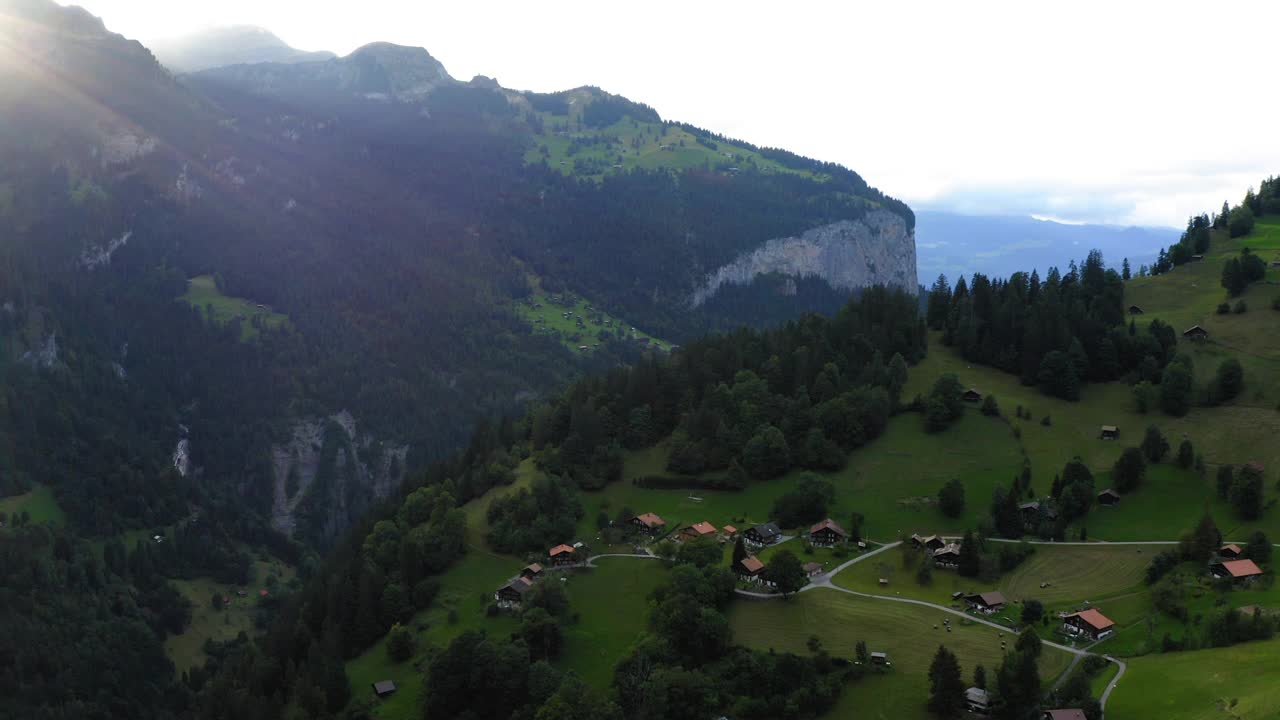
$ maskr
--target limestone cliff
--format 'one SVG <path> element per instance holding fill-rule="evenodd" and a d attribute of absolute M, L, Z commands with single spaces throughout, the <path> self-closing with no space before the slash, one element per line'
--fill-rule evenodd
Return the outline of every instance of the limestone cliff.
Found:
<path fill-rule="evenodd" d="M 345 410 L 326 418 L 310 418 L 296 421 L 288 442 L 273 447 L 274 477 L 272 523 L 280 531 L 288 535 L 300 534 L 310 541 L 324 542 L 337 536 L 375 501 L 390 494 L 402 479 L 408 447 L 387 445 L 367 433 L 358 433 L 354 416 Z"/>
<path fill-rule="evenodd" d="M 848 290 L 875 285 L 898 286 L 913 292 L 917 289 L 916 258 L 914 234 L 901 216 L 884 210 L 875 210 L 859 220 L 841 221 L 809 230 L 796 237 L 775 238 L 708 274 L 705 281 L 690 297 L 690 304 L 696 308 L 712 297 L 725 285 L 749 285 L 759 275 L 775 273 L 791 277 L 819 277 L 838 290 Z"/>

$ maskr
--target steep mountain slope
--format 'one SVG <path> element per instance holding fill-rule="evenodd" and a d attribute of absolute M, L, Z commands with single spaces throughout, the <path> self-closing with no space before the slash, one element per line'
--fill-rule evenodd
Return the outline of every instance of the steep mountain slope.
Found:
<path fill-rule="evenodd" d="M 5 82 L 0 97 L 7 120 L 0 142 L 0 221 L 7 230 L 3 301 L 10 304 L 4 358 L 42 388 L 57 370 L 103 373 L 103 408 L 118 393 L 149 404 L 166 429 L 147 434 L 161 451 L 145 454 L 156 469 L 168 468 L 181 439 L 191 480 L 250 497 L 254 512 L 322 547 L 399 481 L 399 473 L 461 445 L 477 416 L 510 411 L 580 372 L 638 358 L 639 344 L 616 338 L 576 363 L 557 339 L 536 335 L 513 306 L 538 283 L 552 293 L 567 290 L 658 337 L 677 343 L 713 329 L 782 321 L 805 311 L 836 309 L 857 283 L 891 282 L 914 287 L 911 212 L 846 169 L 664 123 L 650 108 L 590 88 L 564 93 L 564 113 L 554 98 L 504 90 L 489 79 L 458 83 L 426 50 L 374 43 L 338 60 L 222 67 L 175 79 L 139 44 L 111 34 L 86 13 L 40 0 L 5 0 Z M 359 424 L 361 448 L 409 449 L 400 467 L 335 474 L 331 484 L 299 477 L 298 488 L 324 487 L 342 502 L 304 503 L 273 468 L 316 466 L 273 462 L 307 427 L 338 414 Z M 537 149 L 562 140 L 598 151 L 676 132 L 701 149 L 742 155 L 736 166 L 676 161 L 684 152 L 656 149 L 633 167 L 564 169 L 546 162 Z M 882 244 L 899 248 L 895 267 L 865 263 L 866 251 L 837 232 L 840 251 L 806 264 L 804 244 L 785 244 L 745 270 L 723 270 L 769 243 L 826 227 L 862 228 L 891 227 Z M 186 308 L 191 278 L 200 278 L 203 305 Z M 238 426 L 242 408 L 253 408 L 258 427 Z M 301 526 L 281 511 L 310 507 Z M 19 438 L 42 431 L 13 420 Z M 15 442 L 13 459 L 41 442 Z M 221 354 L 237 358 L 220 368 L 210 361 Z M 706 284 L 727 274 L 712 297 Z"/>
<path fill-rule="evenodd" d="M 148 46 L 163 65 L 176 73 L 186 73 L 231 65 L 262 63 L 291 63 L 330 60 L 335 54 L 325 51 L 311 52 L 295 49 L 265 28 L 240 25 L 206 29 L 180 36 L 150 41 Z"/>

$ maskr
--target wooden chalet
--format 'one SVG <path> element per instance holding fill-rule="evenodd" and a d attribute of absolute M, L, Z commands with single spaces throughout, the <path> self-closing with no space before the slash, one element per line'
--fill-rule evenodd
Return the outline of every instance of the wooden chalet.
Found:
<path fill-rule="evenodd" d="M 574 548 L 566 544 L 561 544 L 550 549 L 548 555 L 551 566 L 563 566 L 572 565 L 578 562 L 578 553 Z"/>
<path fill-rule="evenodd" d="M 737 528 L 731 525 L 727 525 L 722 528 L 722 532 L 726 539 L 735 540 L 738 536 L 738 532 Z"/>
<path fill-rule="evenodd" d="M 1115 623 L 1106 617 L 1099 611 L 1095 609 L 1089 609 L 1063 616 L 1063 629 L 1071 634 L 1086 636 L 1096 641 L 1111 635 L 1114 631 Z"/>
<path fill-rule="evenodd" d="M 1182 333 L 1183 336 L 1194 341 L 1203 341 L 1207 339 L 1209 334 L 1207 330 L 1198 325 L 1194 325 Z"/>
<path fill-rule="evenodd" d="M 495 593 L 495 601 L 501 607 L 513 608 L 521 605 L 526 594 L 532 587 L 533 583 L 529 578 L 521 576 L 513 579 L 498 589 Z"/>
<path fill-rule="evenodd" d="M 987 614 L 991 614 L 997 612 L 1002 609 L 1006 603 L 1005 598 L 1001 592 L 996 591 L 972 594 L 965 596 L 965 601 L 971 609 Z"/>
<path fill-rule="evenodd" d="M 766 566 L 759 559 L 752 555 L 747 555 L 733 568 L 739 576 L 750 579 L 759 579 L 763 574 Z"/>
<path fill-rule="evenodd" d="M 1144 314 L 1143 308 L 1135 304 L 1129 306 L 1128 309 L 1129 314 L 1134 315 L 1140 315 Z"/>
<path fill-rule="evenodd" d="M 891 666 L 887 652 L 876 651 L 870 653 L 870 661 L 872 665 Z"/>
<path fill-rule="evenodd" d="M 971 687 L 965 690 L 965 705 L 968 712 L 978 715 L 989 715 L 991 699 L 987 690 L 975 687 Z"/>
<path fill-rule="evenodd" d="M 970 387 L 962 393 L 962 400 L 966 402 L 980 402 L 983 396 L 976 388 Z"/>
<path fill-rule="evenodd" d="M 703 521 L 689 526 L 682 529 L 679 534 L 679 539 L 683 541 L 693 540 L 698 538 L 707 537 L 715 537 L 717 530 L 713 524 Z"/>
<path fill-rule="evenodd" d="M 1119 440 L 1119 430 L 1117 426 L 1111 425 L 1103 425 L 1100 429 L 1100 439 L 1107 440 Z"/>
<path fill-rule="evenodd" d="M 936 535 L 930 535 L 924 536 L 917 534 L 913 534 L 910 539 L 912 546 L 916 548 L 922 548 L 931 551 L 935 551 L 945 546 L 946 542 L 940 537 Z"/>
<path fill-rule="evenodd" d="M 824 546 L 831 546 L 848 539 L 848 535 L 844 529 L 830 517 L 810 527 L 809 535 L 810 541 L 813 545 Z"/>
<path fill-rule="evenodd" d="M 781 530 L 776 523 L 770 522 L 756 525 L 745 531 L 744 535 L 744 539 L 749 542 L 759 545 L 770 545 L 775 544 L 781 540 L 782 536 Z"/>
<path fill-rule="evenodd" d="M 372 687 L 374 692 L 377 697 L 382 698 L 388 697 L 396 692 L 396 687 L 393 681 L 389 680 L 385 680 L 372 683 Z"/>
<path fill-rule="evenodd" d="M 539 563 L 533 563 L 521 569 L 520 576 L 528 579 L 531 581 L 537 580 L 542 574 L 545 568 Z"/>
<path fill-rule="evenodd" d="M 659 516 L 651 512 L 641 514 L 631 518 L 629 522 L 631 525 L 645 532 L 654 533 L 662 530 L 666 524 L 664 520 Z"/>
<path fill-rule="evenodd" d="M 1220 548 L 1218 553 L 1221 558 L 1235 560 L 1236 559 L 1240 559 L 1243 554 L 1243 549 L 1236 544 L 1227 544 Z"/>
<path fill-rule="evenodd" d="M 821 563 L 815 562 L 810 562 L 803 565 L 803 569 L 807 577 L 812 578 L 823 573 L 823 567 Z"/>
<path fill-rule="evenodd" d="M 1226 560 L 1210 565 L 1210 571 L 1216 579 L 1229 579 L 1239 582 L 1250 582 L 1262 576 L 1262 570 L 1251 560 L 1245 559 Z"/>
<path fill-rule="evenodd" d="M 1088 720 L 1082 709 L 1057 709 L 1045 710 L 1041 720 Z"/>
<path fill-rule="evenodd" d="M 1097 495 L 1097 501 L 1099 505 L 1106 506 L 1112 506 L 1116 505 L 1120 502 L 1121 498 L 1120 494 L 1113 489 L 1109 489 L 1104 490 Z"/>
<path fill-rule="evenodd" d="M 1194 254 L 1190 256 L 1190 262 L 1198 262 L 1203 261 L 1205 256 L 1201 254 Z"/>
<path fill-rule="evenodd" d="M 938 549 L 932 552 L 932 558 L 937 565 L 944 567 L 958 567 L 960 556 L 960 545 L 957 543 L 949 543 Z"/>

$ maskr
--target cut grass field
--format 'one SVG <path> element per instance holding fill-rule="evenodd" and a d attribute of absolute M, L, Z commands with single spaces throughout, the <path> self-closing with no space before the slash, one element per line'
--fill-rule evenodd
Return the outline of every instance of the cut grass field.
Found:
<path fill-rule="evenodd" d="M 25 493 L 0 499 L 0 513 L 4 513 L 7 518 L 19 517 L 24 511 L 32 524 L 49 523 L 59 527 L 65 524 L 65 514 L 57 502 L 51 487 L 41 483 L 35 483 L 31 490 Z"/>
<path fill-rule="evenodd" d="M 245 586 L 247 597 L 238 597 L 235 592 L 241 588 L 216 582 L 208 578 L 189 580 L 175 579 L 170 582 L 193 604 L 192 622 L 184 634 L 168 637 L 165 642 L 166 651 L 179 673 L 204 663 L 207 657 L 203 649 L 206 640 L 225 641 L 233 640 L 240 632 L 253 633 L 255 617 L 260 603 L 258 590 L 270 587 L 282 590 L 296 575 L 295 570 L 277 559 L 255 561 L 253 573 L 254 582 Z M 230 598 L 231 602 L 220 610 L 213 610 L 211 599 L 215 592 Z"/>
<path fill-rule="evenodd" d="M 1087 601 L 1107 613 L 1106 598 L 1142 591 L 1143 574 L 1153 555 L 1164 548 L 1160 546 L 1068 546 L 1036 545 L 1034 553 L 1015 569 L 988 583 L 960 576 L 951 570 L 934 570 L 931 585 L 922 586 L 915 581 L 915 564 L 908 568 L 903 566 L 903 550 L 897 549 L 885 552 L 865 562 L 855 564 L 833 577 L 833 584 L 861 592 L 896 595 L 950 606 L 953 592 L 971 593 L 999 590 L 1011 604 L 1030 599 L 1040 600 L 1049 611 L 1072 608 Z M 918 564 L 920 552 L 909 550 L 909 558 Z M 888 577 L 890 585 L 882 588 L 877 584 L 880 577 Z"/>
<path fill-rule="evenodd" d="M 555 337 L 569 350 L 577 352 L 584 346 L 590 351 L 603 341 L 598 335 L 603 332 L 613 339 L 645 340 L 652 347 L 663 350 L 670 350 L 671 344 L 646 333 L 628 322 L 606 312 L 584 299 L 576 296 L 558 297 L 559 302 L 538 288 L 530 296 L 515 303 L 516 314 L 531 326 L 535 334 L 545 334 Z M 578 317 L 583 320 L 584 326 L 580 328 L 577 324 Z M 565 313 L 572 313 L 571 317 L 565 317 Z"/>
<path fill-rule="evenodd" d="M 575 672 L 587 683 L 597 688 L 607 689 L 612 681 L 614 666 L 629 650 L 647 626 L 650 610 L 650 594 L 667 576 L 668 570 L 662 561 L 633 558 L 601 558 L 594 569 L 572 574 L 565 583 L 572 611 L 578 614 L 578 621 L 564 627 L 564 645 L 561 656 L 555 664 L 562 670 Z"/>
<path fill-rule="evenodd" d="M 999 631 L 980 625 L 964 625 L 959 618 L 948 616 L 954 629 L 949 633 L 941 626 L 942 612 L 890 601 L 859 598 L 825 588 L 799 594 L 789 601 L 734 602 L 729 614 L 735 642 L 758 649 L 808 654 L 807 640 L 815 634 L 831 654 L 850 658 L 859 639 L 866 642 L 870 651 L 888 651 L 894 669 L 886 676 L 872 676 L 849 686 L 831 717 L 926 718 L 925 703 L 928 693 L 928 667 L 940 643 L 957 653 L 965 679 L 970 679 L 974 665 L 983 664 L 991 675 L 1003 656 Z M 1071 658 L 1067 653 L 1046 647 L 1040 663 L 1043 681 L 1048 684 L 1068 667 Z M 1011 644 L 1014 636 L 1006 632 L 1003 638 Z"/>
<path fill-rule="evenodd" d="M 1128 670 L 1111 695 L 1106 710 L 1107 720 L 1145 720 L 1150 717 L 1165 720 L 1275 720 L 1280 717 L 1280 684 L 1274 680 L 1280 673 L 1280 640 L 1239 644 L 1233 647 L 1147 656 L 1128 660 Z"/>
<path fill-rule="evenodd" d="M 275 329 L 287 324 L 288 316 L 274 312 L 249 300 L 225 295 L 219 290 L 213 277 L 208 274 L 189 279 L 188 290 L 179 298 L 204 314 L 212 307 L 212 321 L 220 325 L 225 325 L 240 317 L 241 340 L 246 341 L 257 337 L 260 332 L 259 327 Z"/>

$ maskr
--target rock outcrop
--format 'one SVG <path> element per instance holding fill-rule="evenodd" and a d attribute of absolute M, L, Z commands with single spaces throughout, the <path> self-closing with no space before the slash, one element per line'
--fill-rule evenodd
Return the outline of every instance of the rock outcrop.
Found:
<path fill-rule="evenodd" d="M 838 290 L 849 290 L 876 285 L 898 286 L 913 292 L 917 287 L 915 236 L 901 216 L 884 210 L 874 210 L 859 220 L 841 221 L 809 230 L 798 236 L 773 239 L 708 274 L 705 282 L 690 296 L 690 304 L 696 308 L 715 295 L 724 285 L 749 285 L 757 276 L 774 273 L 799 278 L 818 277 Z"/>
<path fill-rule="evenodd" d="M 402 479 L 409 446 L 383 443 L 369 434 L 359 434 L 354 416 L 345 410 L 326 418 L 308 418 L 295 422 L 289 442 L 272 447 L 274 477 L 272 523 L 275 528 L 289 536 L 302 529 L 311 540 L 335 537 L 375 501 L 390 494 Z"/>

